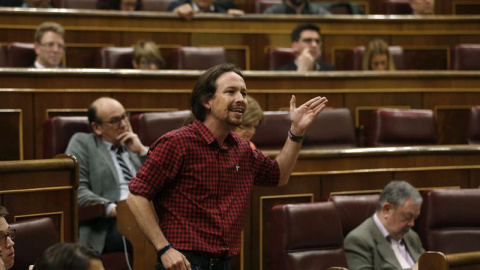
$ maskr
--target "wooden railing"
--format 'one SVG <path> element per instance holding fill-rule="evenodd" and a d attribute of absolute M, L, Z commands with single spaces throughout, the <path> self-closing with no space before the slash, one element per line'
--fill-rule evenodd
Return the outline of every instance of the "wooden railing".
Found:
<path fill-rule="evenodd" d="M 480 251 L 463 253 L 451 254 L 444 254 L 440 252 L 433 251 L 429 251 L 421 255 L 419 261 L 419 270 L 476 270 L 480 269 Z"/>
<path fill-rule="evenodd" d="M 56 158 L 45 160 L 13 161 L 6 161 L 0 162 L 0 204 L 6 207 L 10 214 L 6 218 L 7 222 L 11 223 L 23 220 L 41 217 L 49 217 L 53 220 L 59 235 L 60 242 L 77 242 L 78 236 L 77 191 L 79 183 L 78 161 L 72 156 L 61 155 Z"/>

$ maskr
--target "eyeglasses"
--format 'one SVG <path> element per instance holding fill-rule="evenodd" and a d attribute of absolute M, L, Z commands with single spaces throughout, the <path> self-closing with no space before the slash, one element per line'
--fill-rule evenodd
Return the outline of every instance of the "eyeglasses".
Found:
<path fill-rule="evenodd" d="M 63 44 L 52 42 L 48 42 L 50 43 L 43 43 L 39 45 L 47 48 L 49 49 L 53 49 L 56 45 L 59 50 L 63 50 L 65 49 L 65 45 Z"/>
<path fill-rule="evenodd" d="M 16 229 L 10 228 L 9 229 L 7 233 L 7 234 L 0 233 L 0 246 L 6 246 L 7 241 L 7 237 L 8 237 L 13 240 L 15 238 L 16 234 Z"/>
<path fill-rule="evenodd" d="M 125 113 L 118 117 L 114 117 L 107 121 L 98 121 L 98 123 L 103 124 L 108 123 L 106 124 L 110 124 L 114 129 L 118 128 L 122 120 L 128 121 L 130 115 L 129 113 Z"/>

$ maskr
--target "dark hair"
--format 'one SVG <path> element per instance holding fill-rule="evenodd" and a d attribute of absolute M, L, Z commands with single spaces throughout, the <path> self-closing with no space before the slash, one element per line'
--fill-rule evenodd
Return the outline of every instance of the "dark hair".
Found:
<path fill-rule="evenodd" d="M 389 203 L 395 207 L 401 205 L 410 198 L 412 199 L 414 204 L 421 204 L 423 200 L 422 196 L 420 194 L 417 189 L 405 181 L 392 181 L 388 184 L 387 184 L 381 194 L 378 202 L 376 211 L 379 212 L 381 211 L 385 203 Z"/>
<path fill-rule="evenodd" d="M 228 63 L 224 63 L 213 67 L 209 69 L 199 77 L 193 89 L 191 97 L 191 106 L 192 112 L 197 120 L 204 121 L 206 117 L 207 111 L 203 103 L 208 100 L 214 97 L 216 91 L 217 85 L 217 79 L 223 74 L 229 72 L 233 72 L 242 77 L 243 79 L 243 75 L 238 67 L 233 64 Z"/>
<path fill-rule="evenodd" d="M 295 42 L 299 41 L 301 33 L 306 30 L 310 30 L 318 32 L 320 36 L 320 29 L 318 26 L 311 24 L 304 24 L 296 27 L 292 32 L 291 37 L 291 41 L 294 42 Z"/>
<path fill-rule="evenodd" d="M 8 215 L 9 214 L 7 210 L 4 206 L 0 205 L 0 217 L 4 217 Z"/>
<path fill-rule="evenodd" d="M 94 123 L 92 122 L 98 123 L 99 121 L 97 114 L 97 108 L 96 106 L 92 104 L 88 109 L 87 114 L 89 123 Z"/>
<path fill-rule="evenodd" d="M 101 256 L 99 252 L 85 245 L 77 243 L 57 243 L 46 250 L 37 261 L 34 266 L 34 270 L 88 270 L 90 263 L 91 259 L 97 259 L 101 261 Z"/>
<path fill-rule="evenodd" d="M 121 1 L 123 0 L 98 0 L 96 6 L 97 9 L 108 10 L 121 10 Z M 135 8 L 136 11 L 144 9 L 143 8 L 143 4 L 141 0 L 137 0 L 137 2 Z"/>

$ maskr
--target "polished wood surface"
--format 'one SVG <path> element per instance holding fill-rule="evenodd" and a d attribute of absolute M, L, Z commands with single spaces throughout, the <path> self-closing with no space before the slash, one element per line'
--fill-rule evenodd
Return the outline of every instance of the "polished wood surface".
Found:
<path fill-rule="evenodd" d="M 134 254 L 133 255 L 133 269 L 154 269 L 157 261 L 155 249 L 145 236 L 139 227 L 133 215 L 125 201 L 121 201 L 117 203 L 117 224 L 119 232 L 132 242 L 133 250 Z"/>
<path fill-rule="evenodd" d="M 480 146 L 470 145 L 446 145 L 442 146 L 420 146 L 398 147 L 382 147 L 360 148 L 338 149 L 321 149 L 301 150 L 294 171 L 297 175 L 328 172 L 335 171 L 341 172 L 363 170 L 369 171 L 379 168 L 408 168 L 439 166 L 447 166 L 478 165 L 478 160 L 480 153 Z M 274 158 L 280 151 L 261 151 Z"/>
<path fill-rule="evenodd" d="M 444 254 L 440 252 L 434 251 L 428 251 L 420 256 L 419 263 L 419 270 L 476 270 L 480 269 L 480 251 L 463 253 L 449 254 Z"/>
<path fill-rule="evenodd" d="M 175 14 L 156 12 L 131 12 L 88 10 L 45 10 L 0 8 L 0 41 L 5 42 L 33 42 L 34 31 L 39 24 L 45 21 L 56 21 L 66 28 L 66 67 L 93 67 L 97 49 L 106 46 L 131 46 L 139 39 L 151 39 L 159 45 L 163 53 L 167 56 L 172 48 L 183 46 L 224 46 L 227 50 L 229 60 L 246 69 L 257 70 L 266 70 L 266 49 L 274 47 L 291 47 L 290 34 L 293 28 L 299 24 L 309 22 L 317 24 L 321 27 L 323 44 L 322 53 L 323 60 L 333 63 L 341 70 L 346 70 L 349 50 L 360 45 L 366 45 L 372 38 L 382 38 L 392 45 L 402 46 L 405 51 L 406 64 L 412 69 L 448 69 L 450 63 L 449 48 L 457 43 L 480 43 L 480 31 L 478 27 L 480 16 L 392 16 L 376 15 L 354 16 L 347 15 L 327 16 L 310 16 L 249 14 L 239 17 L 222 14 L 198 14 L 194 20 L 188 21 L 178 18 Z"/>
<path fill-rule="evenodd" d="M 0 70 L 0 115 L 4 121 L 7 139 L 0 141 L 3 150 L 0 159 L 7 160 L 42 158 L 43 124 L 46 119 L 58 115 L 86 115 L 86 109 L 94 99 L 103 96 L 110 96 L 119 100 L 129 112 L 136 113 L 150 111 L 181 110 L 190 108 L 190 93 L 201 72 L 172 70 L 154 71 L 120 70 L 67 69 L 55 70 L 20 69 L 4 68 Z M 352 114 L 361 143 L 367 135 L 371 111 L 381 107 L 423 109 L 429 109 L 434 111 L 439 130 L 439 144 L 466 144 L 469 108 L 480 103 L 480 72 L 442 71 L 426 71 L 422 72 L 402 71 L 388 73 L 358 72 L 305 73 L 287 72 L 245 71 L 244 76 L 250 94 L 257 100 L 265 111 L 285 110 L 288 106 L 291 95 L 295 94 L 298 105 L 315 96 L 326 96 L 329 101 L 328 106 L 334 108 L 348 108 Z"/>
<path fill-rule="evenodd" d="M 0 162 L 0 204 L 6 207 L 10 213 L 6 218 L 7 222 L 11 223 L 23 220 L 41 217 L 49 217 L 53 220 L 59 235 L 59 239 L 63 242 L 74 242 L 78 239 L 77 192 L 79 181 L 78 161 L 73 157 L 60 154 L 57 158 L 45 160 L 15 161 L 4 161 Z"/>

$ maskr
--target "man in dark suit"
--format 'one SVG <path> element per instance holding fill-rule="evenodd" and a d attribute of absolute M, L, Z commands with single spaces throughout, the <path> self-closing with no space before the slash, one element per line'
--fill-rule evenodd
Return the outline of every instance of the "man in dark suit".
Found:
<path fill-rule="evenodd" d="M 296 57 L 294 61 L 283 66 L 276 70 L 297 71 L 324 71 L 335 70 L 335 67 L 329 63 L 320 61 L 322 40 L 320 34 L 320 28 L 312 24 L 299 25 L 294 29 L 291 35 L 292 47 L 294 49 Z"/>
<path fill-rule="evenodd" d="M 44 22 L 37 27 L 34 38 L 35 40 L 35 47 L 36 59 L 34 63 L 34 68 L 57 68 L 61 67 L 61 62 L 63 57 L 65 46 L 64 38 L 65 32 L 63 28 L 60 24 L 53 22 Z"/>
<path fill-rule="evenodd" d="M 420 256 L 424 251 L 420 240 L 417 234 L 410 229 L 414 227 L 414 220 L 419 216 L 422 201 L 422 197 L 416 189 L 408 183 L 404 181 L 391 181 L 384 189 L 380 196 L 376 213 L 348 234 L 344 242 L 348 266 L 349 270 L 355 270 L 380 269 L 384 270 L 405 269 L 418 269 L 418 260 Z"/>
<path fill-rule="evenodd" d="M 130 179 L 143 163 L 147 149 L 140 141 L 137 135 L 132 132 L 128 117 L 122 104 L 116 100 L 108 97 L 103 97 L 94 101 L 88 111 L 88 117 L 93 133 L 77 133 L 71 139 L 67 148 L 66 153 L 73 155 L 79 160 L 80 168 L 80 182 L 78 190 L 78 202 L 79 206 L 103 203 L 105 207 L 106 216 L 80 225 L 79 230 L 79 241 L 91 246 L 100 252 L 105 253 L 123 251 L 123 240 L 116 227 L 116 202 L 127 198 L 129 193 L 128 186 Z"/>
<path fill-rule="evenodd" d="M 213 13 L 227 13 L 233 15 L 243 15 L 244 11 L 236 8 L 236 6 L 232 3 L 227 3 L 217 2 L 213 0 L 182 0 L 174 2 L 168 7 L 168 11 L 171 11 L 177 14 L 181 17 L 187 20 L 191 20 L 194 16 L 195 13 L 202 13 L 206 12 Z"/>

